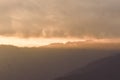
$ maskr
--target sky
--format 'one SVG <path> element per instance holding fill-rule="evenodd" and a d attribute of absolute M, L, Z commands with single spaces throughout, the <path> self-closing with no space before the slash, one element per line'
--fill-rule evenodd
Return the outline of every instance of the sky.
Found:
<path fill-rule="evenodd" d="M 26 38 L 33 38 L 31 37 L 40 38 L 49 38 L 47 39 L 54 38 L 83 38 L 87 36 L 89 37 L 104 38 L 120 38 L 120 1 L 118 0 L 0 0 L 0 36 L 4 36 Z"/>

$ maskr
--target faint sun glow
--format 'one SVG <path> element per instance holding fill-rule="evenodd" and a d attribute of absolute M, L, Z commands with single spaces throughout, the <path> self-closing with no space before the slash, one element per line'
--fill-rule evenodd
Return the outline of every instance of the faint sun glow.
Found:
<path fill-rule="evenodd" d="M 0 45 L 11 45 L 21 47 L 37 47 L 51 44 L 52 43 L 65 43 L 69 41 L 73 41 L 71 42 L 76 41 L 84 41 L 86 40 L 78 39 L 71 39 L 57 38 L 53 38 L 49 39 L 45 38 L 27 38 L 29 39 L 14 37 L 8 37 L 0 36 Z"/>
<path fill-rule="evenodd" d="M 36 47 L 48 45 L 52 43 L 60 43 L 75 42 L 79 42 L 77 41 L 84 42 L 95 42 L 93 43 L 98 42 L 106 43 L 113 42 L 120 42 L 120 39 L 103 39 L 89 38 L 85 38 L 81 39 L 77 38 L 24 38 L 14 37 L 10 37 L 0 36 L 0 45 L 11 45 L 19 47 Z"/>

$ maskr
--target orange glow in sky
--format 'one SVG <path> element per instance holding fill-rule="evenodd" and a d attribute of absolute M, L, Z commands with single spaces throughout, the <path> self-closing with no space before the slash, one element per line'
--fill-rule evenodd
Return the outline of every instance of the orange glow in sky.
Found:
<path fill-rule="evenodd" d="M 47 45 L 53 43 L 65 43 L 69 41 L 85 41 L 81 39 L 69 39 L 59 38 L 61 39 L 57 38 L 48 39 L 44 38 L 30 38 L 24 39 L 26 38 L 11 37 L 6 37 L 0 36 L 0 45 L 11 45 L 21 47 L 37 47 Z"/>
<path fill-rule="evenodd" d="M 24 38 L 12 37 L 8 37 L 0 36 L 0 45 L 11 45 L 19 47 L 37 47 L 51 44 L 52 43 L 65 43 L 70 41 L 71 42 L 75 42 L 79 41 L 84 42 L 106 42 L 104 43 L 109 42 L 119 42 L 120 40 L 120 39 L 102 39 L 88 38 L 79 39 L 77 38 L 48 38 L 50 39 L 44 38 Z"/>

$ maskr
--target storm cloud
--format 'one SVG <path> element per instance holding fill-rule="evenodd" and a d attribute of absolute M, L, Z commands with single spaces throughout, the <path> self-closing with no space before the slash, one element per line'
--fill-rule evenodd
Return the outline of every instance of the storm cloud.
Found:
<path fill-rule="evenodd" d="M 5 36 L 10 36 L 29 37 L 48 37 L 75 37 L 94 36 L 98 38 L 120 38 L 120 1 L 118 0 L 0 0 L 0 35 Z"/>

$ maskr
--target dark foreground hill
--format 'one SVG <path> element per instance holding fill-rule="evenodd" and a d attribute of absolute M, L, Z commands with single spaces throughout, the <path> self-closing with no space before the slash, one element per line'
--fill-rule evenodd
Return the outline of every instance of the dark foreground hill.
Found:
<path fill-rule="evenodd" d="M 54 80 L 120 80 L 120 55 L 115 55 L 117 56 L 114 56 L 100 60 L 92 63 L 83 68 L 78 69 L 72 72 L 68 75 L 64 77 L 56 79 Z"/>
<path fill-rule="evenodd" d="M 120 50 L 116 50 L 106 49 L 108 50 L 102 49 L 93 49 L 83 48 L 85 49 L 77 48 L 20 48 L 12 46 L 0 46 L 0 80 L 52 80 L 58 77 L 63 76 L 68 73 L 76 69 L 81 68 L 85 66 L 89 63 L 93 62 L 99 59 L 100 59 L 114 55 L 119 52 L 120 52 Z M 75 80 L 74 78 L 73 80 Z"/>

